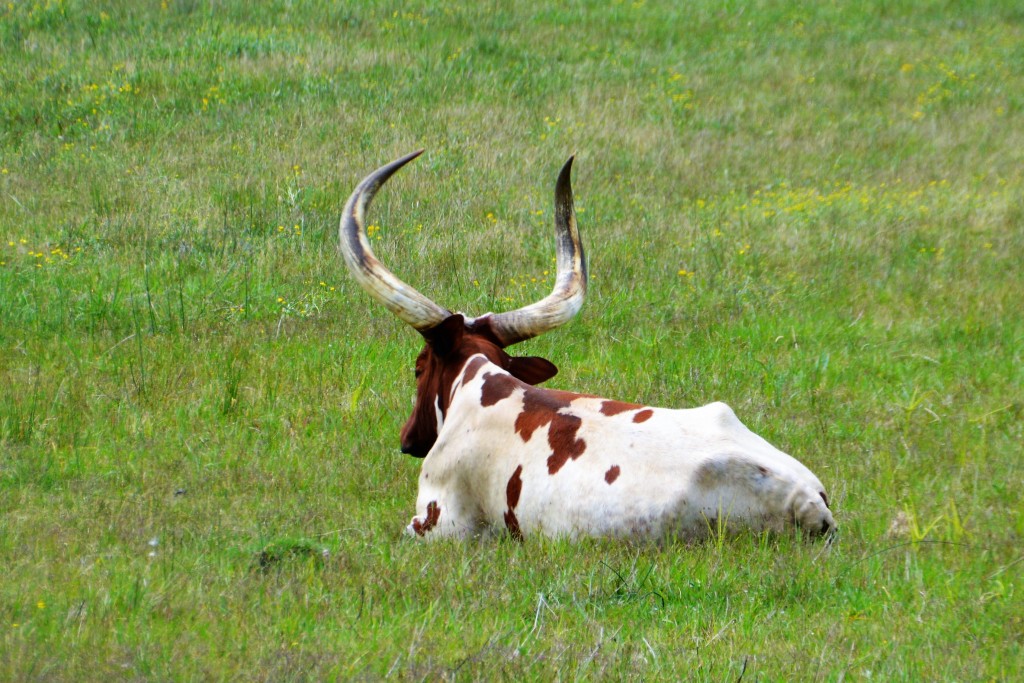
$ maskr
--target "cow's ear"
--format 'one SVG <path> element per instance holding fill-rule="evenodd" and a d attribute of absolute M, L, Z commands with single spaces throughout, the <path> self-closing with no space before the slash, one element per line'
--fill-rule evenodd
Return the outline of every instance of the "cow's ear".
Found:
<path fill-rule="evenodd" d="M 539 384 L 551 378 L 557 374 L 558 370 L 554 364 L 544 358 L 536 357 L 511 357 L 508 371 L 515 377 L 531 385 Z"/>
<path fill-rule="evenodd" d="M 425 339 L 435 353 L 442 358 L 449 356 L 453 350 L 459 346 L 465 332 L 465 318 L 460 314 L 453 314 L 436 326 L 422 333 Z"/>

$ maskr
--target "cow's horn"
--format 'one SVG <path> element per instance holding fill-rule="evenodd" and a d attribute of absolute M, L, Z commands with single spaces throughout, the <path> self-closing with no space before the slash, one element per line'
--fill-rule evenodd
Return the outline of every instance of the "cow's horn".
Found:
<path fill-rule="evenodd" d="M 421 154 L 422 149 L 392 162 L 374 171 L 359 184 L 347 202 L 340 223 L 340 250 L 349 269 L 359 284 L 376 300 L 381 303 L 401 319 L 421 333 L 428 331 L 450 316 L 451 312 L 438 305 L 399 279 L 375 258 L 366 235 L 365 224 L 366 212 L 376 192 L 400 168 Z"/>
<path fill-rule="evenodd" d="M 574 157 L 570 157 L 561 170 L 555 187 L 555 220 L 557 267 L 556 281 L 552 293 L 540 301 L 514 311 L 490 315 L 491 327 L 504 347 L 539 335 L 566 323 L 577 313 L 583 302 L 587 283 L 587 264 L 577 225 L 571 186 L 571 169 Z"/>

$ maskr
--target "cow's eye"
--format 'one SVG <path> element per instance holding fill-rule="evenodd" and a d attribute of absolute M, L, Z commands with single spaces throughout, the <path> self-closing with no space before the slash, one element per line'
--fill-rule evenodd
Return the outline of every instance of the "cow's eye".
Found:
<path fill-rule="evenodd" d="M 416 368 L 414 372 L 414 375 L 416 379 L 418 379 L 422 376 L 423 372 L 423 368 Z"/>

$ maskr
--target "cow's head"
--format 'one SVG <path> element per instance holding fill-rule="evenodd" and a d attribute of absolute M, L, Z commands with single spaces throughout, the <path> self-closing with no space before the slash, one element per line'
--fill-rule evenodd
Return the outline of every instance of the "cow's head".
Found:
<path fill-rule="evenodd" d="M 340 225 L 340 248 L 345 261 L 356 280 L 371 296 L 420 333 L 426 342 L 416 361 L 416 399 L 413 411 L 401 432 L 401 451 L 419 457 L 424 457 L 433 445 L 448 408 L 452 387 L 468 357 L 479 353 L 528 384 L 537 384 L 555 375 L 558 369 L 547 360 L 535 357 L 513 357 L 505 352 L 505 348 L 562 325 L 574 316 L 581 306 L 585 294 L 587 275 L 585 257 L 576 222 L 570 179 L 572 158 L 563 167 L 556 184 L 555 207 L 557 268 L 556 282 L 552 293 L 540 301 L 514 311 L 472 318 L 443 308 L 400 280 L 375 258 L 365 232 L 365 213 L 377 190 L 400 168 L 419 155 L 421 150 L 377 169 L 359 184 L 347 202 Z"/>

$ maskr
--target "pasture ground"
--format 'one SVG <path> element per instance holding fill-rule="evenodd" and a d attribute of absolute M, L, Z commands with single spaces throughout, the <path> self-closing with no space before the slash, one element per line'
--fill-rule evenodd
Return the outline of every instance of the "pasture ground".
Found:
<path fill-rule="evenodd" d="M 1024 17 L 1019 2 L 563 2 L 216 2 L 9 1 L 0 14 L 0 680 L 632 679 L 757 680 L 1010 680 L 1024 668 L 1022 400 L 1024 331 Z M 548 293 L 552 268 L 551 190 L 560 164 L 575 151 L 577 208 L 593 274 L 587 304 L 572 324 L 520 347 L 561 366 L 550 386 L 673 407 L 725 400 L 750 427 L 807 464 L 827 484 L 841 532 L 832 548 L 789 537 L 724 537 L 705 544 L 541 541 L 422 545 L 400 537 L 413 509 L 419 463 L 397 453 L 398 430 L 408 411 L 418 338 L 349 281 L 335 247 L 338 213 L 355 183 L 376 166 L 422 146 L 428 151 L 387 186 L 371 211 L 376 253 L 401 276 L 444 305 L 475 313 L 518 306 Z"/>

